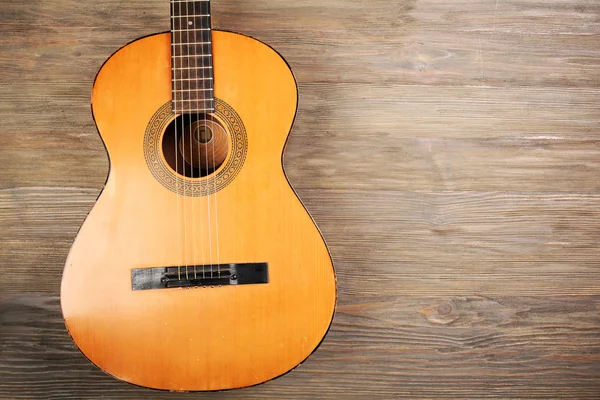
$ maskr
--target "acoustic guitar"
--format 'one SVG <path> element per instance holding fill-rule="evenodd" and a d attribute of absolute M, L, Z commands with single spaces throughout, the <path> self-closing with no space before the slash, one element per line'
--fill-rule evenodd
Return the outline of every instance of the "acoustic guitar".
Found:
<path fill-rule="evenodd" d="M 83 354 L 100 369 L 117 378 L 144 387 L 174 391 L 209 391 L 244 387 L 261 383 L 286 373 L 304 361 L 319 346 L 332 321 L 336 298 L 336 283 L 331 259 L 321 234 L 286 179 L 282 162 L 283 152 L 297 109 L 297 85 L 289 66 L 279 54 L 264 43 L 244 35 L 211 29 L 210 1 L 171 1 L 171 31 L 141 38 L 121 48 L 104 63 L 94 82 L 91 101 L 93 116 L 110 158 L 110 171 L 102 192 L 80 229 L 66 261 L 61 288 L 61 307 L 68 332 Z"/>

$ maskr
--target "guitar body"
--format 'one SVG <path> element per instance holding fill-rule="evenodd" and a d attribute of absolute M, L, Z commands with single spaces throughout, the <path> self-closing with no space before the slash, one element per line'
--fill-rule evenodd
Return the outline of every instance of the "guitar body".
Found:
<path fill-rule="evenodd" d="M 67 259 L 61 289 L 61 306 L 68 331 L 84 355 L 105 372 L 135 385 L 175 391 L 218 390 L 251 386 L 276 377 L 296 367 L 316 349 L 330 326 L 336 301 L 335 278 L 330 256 L 318 229 L 287 182 L 282 165 L 282 154 L 297 108 L 297 86 L 286 62 L 273 50 L 259 41 L 237 34 L 213 30 L 214 95 L 218 99 L 215 116 L 229 136 L 228 156 L 220 170 L 201 178 L 181 177 L 173 181 L 159 150 L 165 126 L 177 116 L 171 111 L 171 45 L 169 32 L 143 38 L 123 47 L 104 64 L 93 86 L 92 105 L 95 120 L 110 158 L 110 172 L 104 189 L 79 232 Z M 167 267 L 189 274 L 188 266 L 260 263 L 268 264 L 268 283 L 240 285 L 204 285 L 143 290 L 133 290 L 133 270 Z"/>

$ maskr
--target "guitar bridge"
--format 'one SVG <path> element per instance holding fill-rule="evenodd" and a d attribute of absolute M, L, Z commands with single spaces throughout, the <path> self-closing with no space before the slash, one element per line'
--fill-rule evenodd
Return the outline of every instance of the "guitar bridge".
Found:
<path fill-rule="evenodd" d="M 264 284 L 268 283 L 268 263 L 242 263 L 238 264 L 219 264 L 184 266 L 175 266 L 151 268 L 141 268 L 132 270 L 132 290 L 144 290 L 174 288 L 209 287 L 231 285 L 256 284 Z"/>

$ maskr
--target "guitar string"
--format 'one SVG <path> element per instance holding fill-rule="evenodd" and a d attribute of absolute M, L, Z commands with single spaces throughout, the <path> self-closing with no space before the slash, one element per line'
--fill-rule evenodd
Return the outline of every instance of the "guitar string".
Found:
<path fill-rule="evenodd" d="M 180 142 L 182 147 L 181 152 L 182 150 L 183 186 L 183 218 L 184 242 L 183 246 L 185 271 L 186 280 L 189 280 L 188 246 L 187 235 L 187 204 L 188 202 L 186 190 L 187 182 L 186 175 L 185 144 L 185 115 L 182 108 L 181 125 L 181 135 Z M 183 64 L 184 60 L 188 60 L 186 64 L 189 64 L 189 39 L 186 48 L 186 54 L 184 54 L 184 47 L 182 37 L 183 32 L 179 32 L 180 51 L 181 51 L 180 63 Z M 182 15 L 182 11 L 181 2 L 179 2 L 179 15 Z M 184 100 L 184 92 L 182 89 L 181 94 L 182 104 Z M 186 2 L 186 17 L 188 14 L 187 8 L 188 2 Z M 179 24 L 181 25 L 181 17 Z M 185 70 L 189 72 L 189 69 Z"/>
<path fill-rule="evenodd" d="M 183 81 L 183 77 L 180 81 L 180 88 L 178 88 L 176 72 L 174 78 L 175 92 L 180 91 L 180 111 L 181 129 L 178 134 L 177 121 L 175 121 L 175 145 L 176 171 L 179 176 L 178 143 L 181 143 L 181 147 L 182 155 L 181 159 L 182 177 L 177 176 L 176 181 L 178 191 L 181 186 L 183 190 L 183 197 L 178 193 L 177 197 L 177 220 L 179 221 L 178 232 L 179 251 L 183 253 L 181 260 L 178 264 L 178 276 L 181 280 L 181 275 L 182 265 L 185 266 L 185 271 L 186 279 L 189 279 L 188 246 L 188 240 L 187 217 L 188 211 L 186 163 L 184 155 L 186 154 L 185 127 L 186 119 L 184 113 L 185 109 L 184 104 L 187 103 L 190 108 L 194 102 L 198 106 L 198 99 L 191 96 L 187 99 L 184 98 Z M 195 72 L 194 78 L 197 80 L 198 76 L 197 61 L 197 48 L 194 46 L 194 55 L 191 54 L 189 47 L 189 29 L 194 30 L 194 41 L 198 44 L 196 31 L 191 19 L 186 19 L 187 25 L 185 30 L 188 43 L 187 48 L 187 52 L 184 51 L 182 36 L 183 32 L 179 28 L 179 48 L 181 52 L 179 59 L 188 61 L 187 70 Z M 210 276 L 213 277 L 214 273 L 212 237 L 212 226 L 211 199 L 209 193 L 207 197 L 207 207 L 210 267 Z M 218 233 L 218 214 L 215 215 L 216 232 L 217 260 L 218 275 L 220 278 L 220 253 Z M 204 59 L 212 55 L 211 46 L 210 44 L 206 46 L 209 50 L 209 54 L 204 54 L 204 47 L 202 47 L 202 80 L 206 81 L 205 69 L 207 68 Z M 211 148 L 212 150 L 213 162 L 215 157 L 215 144 L 214 123 L 206 118 L 206 124 L 212 127 Z M 216 214 L 218 209 L 218 205 L 216 191 L 217 187 L 216 180 L 213 179 L 214 189 L 213 198 Z M 205 146 L 206 173 L 212 172 L 209 163 L 208 150 L 208 146 Z M 206 90 L 202 90 L 202 105 L 205 106 L 207 102 L 211 102 L 212 96 L 206 97 Z M 181 208 L 183 208 L 183 243 L 181 243 L 181 229 L 180 216 Z M 194 56 L 196 69 L 191 69 L 189 63 L 190 56 Z M 192 162 L 190 166 L 193 168 L 192 132 L 190 132 L 190 150 L 192 158 Z M 191 242 L 193 247 L 192 252 L 195 260 L 195 247 L 194 232 L 192 232 Z M 194 231 L 193 227 L 195 219 L 194 201 L 191 209 L 192 217 L 192 230 Z M 200 16 L 200 32 L 204 32 L 205 27 Z M 186 4 L 186 16 L 193 17 L 189 13 L 188 1 Z M 200 112 L 199 107 L 196 108 L 197 120 L 199 120 Z M 210 36 L 210 15 L 208 15 L 208 30 Z M 180 3 L 178 10 L 180 16 L 183 10 Z M 210 4 L 207 0 L 197 2 L 201 5 L 205 1 Z M 206 275 L 204 265 L 203 267 L 203 277 Z M 193 169 L 190 169 L 190 173 L 193 179 Z M 178 204 L 180 196 L 183 205 Z M 175 9 L 175 0 L 173 3 L 173 12 Z M 204 253 L 204 246 L 202 243 L 201 248 Z M 196 269 L 194 266 L 194 276 L 196 276 Z M 181 17 L 178 22 L 181 26 Z M 174 65 L 176 60 L 174 56 L 173 63 Z M 201 227 L 202 225 L 202 211 L 201 214 Z M 172 51 L 175 52 L 174 45 Z M 195 12 L 194 16 L 199 14 Z M 191 112 L 189 120 L 191 121 Z M 197 155 L 200 156 L 200 150 Z M 198 15 L 206 15 L 202 13 Z M 210 79 L 210 71 L 208 76 Z M 209 184 L 211 180 L 207 180 Z"/>
<path fill-rule="evenodd" d="M 211 71 L 208 74 L 209 79 L 212 75 L 212 85 L 208 86 L 212 88 L 212 97 L 209 93 L 208 103 L 214 103 L 215 99 L 214 92 L 214 59 L 212 53 L 212 29 L 211 18 L 210 1 L 206 1 L 207 8 L 206 13 L 207 17 L 207 26 L 209 38 L 206 47 L 208 51 L 204 58 L 209 59 L 208 65 L 213 67 Z M 215 219 L 215 241 L 217 257 L 216 263 L 217 271 L 217 277 L 221 278 L 220 263 L 219 228 L 218 217 L 218 201 L 216 180 L 216 176 L 213 175 L 213 196 Z M 215 174 L 217 167 L 215 164 L 215 149 L 216 137 L 215 122 L 211 120 L 206 120 L 212 130 L 211 150 L 213 167 L 212 174 Z M 212 256 L 211 258 L 211 278 L 214 271 L 214 267 L 212 264 Z M 206 146 L 207 160 L 208 158 L 208 146 Z M 211 198 L 209 193 L 208 201 L 210 205 Z"/>
<path fill-rule="evenodd" d="M 196 233 L 196 218 L 195 207 L 196 201 L 193 191 L 190 200 L 192 202 L 191 206 L 192 216 L 191 222 L 192 226 L 191 238 L 192 256 L 192 260 L 191 264 L 193 269 L 193 275 L 194 279 L 197 279 L 196 256 L 196 241 L 195 237 Z M 189 133 L 189 142 L 190 168 L 191 178 L 194 179 L 194 162 L 193 139 L 195 132 L 192 128 L 192 113 L 190 113 L 189 124 L 190 122 Z M 190 53 L 190 49 L 189 45 L 190 41 L 190 30 L 195 28 L 194 22 L 190 19 L 188 6 L 189 2 L 186 2 L 186 14 L 189 18 L 185 18 L 187 22 L 186 27 L 186 36 L 188 44 L 188 54 Z M 194 77 L 197 78 L 197 60 L 194 63 L 194 70 L 189 69 L 195 74 Z M 197 127 L 198 115 L 198 107 L 196 107 L 196 121 L 194 122 Z M 187 57 L 187 67 L 191 68 L 190 57 Z M 196 45 L 194 45 L 194 58 L 197 56 Z M 197 43 L 195 32 L 194 30 L 194 43 Z M 190 91 L 190 99 L 192 96 L 193 91 Z M 192 12 L 195 16 L 196 12 L 192 11 Z"/>
<path fill-rule="evenodd" d="M 217 194 L 217 181 L 216 175 L 213 180 L 214 190 L 215 219 L 215 232 L 216 240 L 217 260 L 217 264 L 218 278 L 221 279 L 220 258 L 219 227 L 218 197 Z M 214 86 L 214 58 L 212 54 L 212 26 L 210 12 L 210 0 L 207 3 L 209 7 L 208 12 L 208 24 L 210 39 L 208 42 L 209 56 L 213 66 L 212 70 L 212 99 L 215 103 Z M 215 148 L 216 138 L 214 135 L 214 127 L 215 123 L 211 122 L 213 126 L 212 156 L 214 163 L 215 157 Z M 216 171 L 216 167 L 215 169 L 214 174 Z"/>
<path fill-rule="evenodd" d="M 205 276 L 204 269 L 204 230 L 202 214 L 201 195 L 197 202 L 194 197 L 194 205 L 199 202 L 200 206 L 200 225 L 194 228 L 194 232 L 200 229 L 200 241 L 202 273 L 204 279 Z M 198 59 L 197 44 L 194 44 L 194 51 L 195 81 L 190 81 L 196 90 L 196 96 L 197 98 L 199 85 L 198 78 Z M 196 26 L 197 17 L 194 17 L 194 20 L 190 19 L 187 26 L 194 30 L 193 31 L 194 43 L 198 43 L 197 33 L 200 32 L 202 36 L 202 22 L 200 19 L 200 27 Z M 199 136 L 196 140 L 197 143 L 196 150 L 198 177 L 200 179 L 202 178 L 201 151 Z M 198 100 L 196 97 L 196 126 L 199 127 L 200 125 L 201 110 L 198 106 Z M 194 261 L 194 278 L 197 279 L 197 263 Z M 193 15 L 202 15 L 202 12 L 198 13 L 195 9 L 197 3 L 194 3 L 193 11 Z M 195 240 L 192 245 L 196 247 L 197 243 Z M 202 68 L 204 64 L 202 60 Z"/>
<path fill-rule="evenodd" d="M 188 66 L 194 75 L 189 77 L 190 79 L 188 86 L 190 97 L 190 106 L 195 103 L 196 107 L 196 118 L 193 123 L 190 113 L 190 147 L 191 163 L 192 179 L 194 179 L 194 171 L 197 165 L 194 161 L 193 140 L 197 131 L 199 117 L 198 112 L 197 101 L 191 101 L 194 93 L 197 95 L 197 90 L 194 92 L 191 88 L 192 86 L 197 89 L 197 53 L 196 44 L 194 44 L 194 69 L 191 69 L 191 57 L 188 57 Z M 192 262 L 194 279 L 197 279 L 197 267 L 196 248 L 197 242 L 195 238 L 197 231 L 197 227 L 195 214 L 196 206 L 196 198 L 192 192 L 192 239 L 191 244 L 193 251 L 193 258 Z M 186 27 L 188 42 L 190 42 L 189 37 L 189 31 L 196 28 L 195 22 L 189 14 L 189 10 L 187 11 L 188 17 L 186 20 Z M 196 35 L 196 31 L 194 31 L 194 38 L 193 42 L 197 44 Z M 195 4 L 192 8 L 192 14 L 196 15 L 195 10 L 194 12 Z M 198 178 L 200 177 L 201 173 L 200 169 L 198 169 Z M 188 52 L 190 49 L 188 44 L 188 46 Z M 191 129 L 193 125 L 195 129 Z M 186 3 L 186 9 L 188 4 Z"/>
<path fill-rule="evenodd" d="M 208 187 L 210 180 L 208 177 L 210 171 L 208 157 L 208 146 L 205 146 L 206 171 L 207 177 L 207 201 L 208 221 L 208 239 L 209 243 L 210 277 L 213 278 L 213 273 L 214 269 L 213 265 L 212 248 L 212 224 L 210 198 L 210 190 Z M 203 22 L 203 18 L 207 18 L 208 25 L 206 28 L 210 28 L 210 2 L 206 1 L 199 4 L 207 4 L 206 17 L 201 17 L 201 28 L 205 29 Z M 210 66 L 211 64 L 205 65 L 204 60 L 209 55 L 204 53 L 204 47 L 202 47 L 202 66 L 205 67 Z M 206 90 L 202 90 L 203 104 L 205 105 L 207 101 L 206 96 Z M 211 130 L 212 136 L 212 141 L 214 146 L 214 129 Z M 204 69 L 203 67 L 202 72 L 203 78 L 206 78 Z M 208 114 L 207 109 L 204 114 Z M 209 103 L 211 97 L 209 95 Z M 208 117 L 207 119 L 207 126 L 208 124 Z M 213 93 L 213 99 L 214 97 L 214 91 Z M 212 179 L 215 179 L 214 175 Z M 209 72 L 209 77 L 211 76 Z"/>
<path fill-rule="evenodd" d="M 175 195 L 176 201 L 176 219 L 175 223 L 177 251 L 176 252 L 177 256 L 176 256 L 178 275 L 178 280 L 181 280 L 181 266 L 182 262 L 181 251 L 180 212 L 179 201 L 180 197 L 179 190 L 179 165 L 178 154 L 179 150 L 178 146 L 177 111 L 177 92 L 178 92 L 176 63 L 177 57 L 175 57 L 176 33 L 176 18 L 171 18 L 171 45 L 173 86 L 172 98 L 174 115 L 174 124 L 175 134 L 174 139 L 175 167 L 176 191 Z M 171 0 L 172 16 L 176 17 L 175 8 L 175 0 Z"/>

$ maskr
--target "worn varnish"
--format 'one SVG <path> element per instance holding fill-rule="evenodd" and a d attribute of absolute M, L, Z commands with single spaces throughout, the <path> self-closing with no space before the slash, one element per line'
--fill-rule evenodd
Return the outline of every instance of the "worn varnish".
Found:
<path fill-rule="evenodd" d="M 285 158 L 288 176 L 321 228 L 331 250 L 338 276 L 339 304 L 330 333 L 318 351 L 295 371 L 267 384 L 238 391 L 204 395 L 213 398 L 558 398 L 598 398 L 600 394 L 600 271 L 599 117 L 600 113 L 600 5 L 584 0 L 466 1 L 311 0 L 300 2 L 214 0 L 214 27 L 251 34 L 277 48 L 291 64 L 300 86 L 299 112 Z M 124 384 L 102 374 L 79 354 L 64 330 L 57 297 L 62 269 L 70 243 L 104 183 L 109 163 L 90 116 L 89 95 L 95 73 L 109 55 L 131 39 L 169 29 L 169 1 L 157 0 L 146 2 L 47 0 L 5 3 L 0 18 L 0 162 L 0 267 L 2 274 L 0 320 L 0 399 L 197 398 L 193 395 L 154 392 Z"/>

